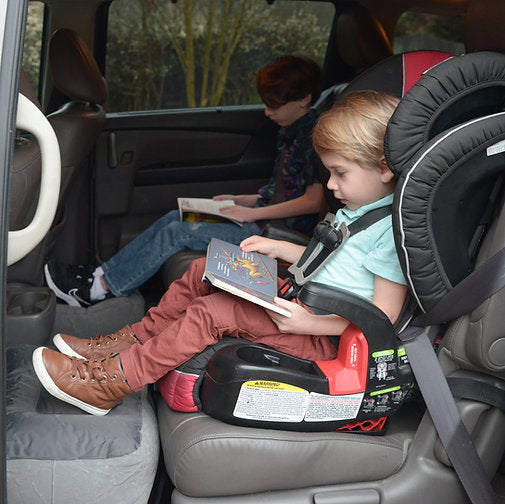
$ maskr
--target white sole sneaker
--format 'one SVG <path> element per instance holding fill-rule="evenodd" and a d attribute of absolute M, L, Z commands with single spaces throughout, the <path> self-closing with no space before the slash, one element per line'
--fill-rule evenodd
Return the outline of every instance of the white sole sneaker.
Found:
<path fill-rule="evenodd" d="M 76 307 L 82 307 L 81 303 L 74 297 L 60 290 L 54 282 L 49 272 L 47 263 L 44 267 L 44 274 L 48 287 L 55 293 L 56 297 L 66 302 L 68 305 Z"/>
<path fill-rule="evenodd" d="M 43 362 L 42 353 L 46 347 L 39 347 L 33 352 L 32 359 L 34 369 L 37 376 L 43 386 L 47 391 L 49 393 L 58 399 L 75 406 L 93 415 L 102 416 L 107 414 L 111 409 L 101 409 L 86 403 L 66 393 L 57 387 L 47 371 Z"/>
<path fill-rule="evenodd" d="M 68 356 L 72 357 L 76 357 L 82 359 L 87 359 L 87 357 L 81 355 L 74 351 L 62 338 L 60 332 L 53 337 L 53 342 L 54 344 L 60 352 Z"/>

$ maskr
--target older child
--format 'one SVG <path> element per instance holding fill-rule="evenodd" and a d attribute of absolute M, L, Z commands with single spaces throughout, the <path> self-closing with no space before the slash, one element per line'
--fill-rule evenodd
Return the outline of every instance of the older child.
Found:
<path fill-rule="evenodd" d="M 277 303 L 289 309 L 293 317 L 284 317 L 237 297 L 215 289 L 202 281 L 205 259 L 195 261 L 181 279 L 173 283 L 159 303 L 139 323 L 108 336 L 86 340 L 66 335 L 56 335 L 54 342 L 61 351 L 91 359 L 85 360 L 42 347 L 35 350 L 33 357 L 34 368 L 43 385 L 51 394 L 88 412 L 99 415 L 106 414 L 121 398 L 155 381 L 224 336 L 241 337 L 305 359 L 324 360 L 335 358 L 337 350 L 328 336 L 341 334 L 350 322 L 337 315 L 315 315 L 298 302 L 278 299 Z M 314 145 L 330 175 L 327 186 L 346 206 L 336 214 L 336 222 L 350 223 L 372 209 L 391 204 L 396 180 L 386 164 L 383 152 L 383 139 L 387 123 L 398 102 L 397 98 L 373 92 L 363 92 L 347 96 L 334 108 L 320 117 L 313 134 Z M 392 322 L 398 317 L 407 292 L 393 241 L 391 217 L 386 217 L 360 233 L 352 236 L 313 280 L 346 289 L 369 299 L 388 315 Z M 243 251 L 257 251 L 292 262 L 296 261 L 303 251 L 303 247 L 254 235 L 240 243 Z"/>
<path fill-rule="evenodd" d="M 266 106 L 265 113 L 271 120 L 281 126 L 278 137 L 278 153 L 270 181 L 255 194 L 243 195 L 221 195 L 213 198 L 217 200 L 232 199 L 236 206 L 220 209 L 227 216 L 244 220 L 243 228 L 232 223 L 180 222 L 179 212 L 175 209 L 158 220 L 141 234 L 98 268 L 86 266 L 68 266 L 55 262 L 50 262 L 44 267 L 47 284 L 59 298 L 74 306 L 94 304 L 109 295 L 127 296 L 154 275 L 169 257 L 184 249 L 205 251 L 212 237 L 217 237 L 237 244 L 246 237 L 260 232 L 260 221 L 281 219 L 286 227 L 310 234 L 325 204 L 322 185 L 317 178 L 318 159 L 311 146 L 311 133 L 317 116 L 310 106 L 319 98 L 322 84 L 322 71 L 315 62 L 300 56 L 287 55 L 277 59 L 260 70 L 257 75 L 257 89 Z"/>

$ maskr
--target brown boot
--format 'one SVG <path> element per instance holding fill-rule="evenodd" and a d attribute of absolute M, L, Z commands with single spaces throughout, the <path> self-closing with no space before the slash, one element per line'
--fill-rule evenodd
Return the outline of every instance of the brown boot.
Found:
<path fill-rule="evenodd" d="M 92 338 L 86 339 L 60 333 L 53 336 L 53 342 L 59 351 L 69 356 L 88 360 L 103 359 L 113 354 L 118 353 L 128 348 L 139 341 L 135 336 L 131 327 L 127 325 L 115 333 L 109 334 L 105 336 L 99 335 Z"/>
<path fill-rule="evenodd" d="M 96 415 L 105 415 L 123 398 L 133 392 L 125 380 L 121 367 L 119 355 L 100 360 L 90 361 L 74 358 L 44 347 L 39 347 L 34 352 L 32 357 L 34 369 L 40 381 L 46 390 L 56 398 L 78 407 L 89 413 Z"/>

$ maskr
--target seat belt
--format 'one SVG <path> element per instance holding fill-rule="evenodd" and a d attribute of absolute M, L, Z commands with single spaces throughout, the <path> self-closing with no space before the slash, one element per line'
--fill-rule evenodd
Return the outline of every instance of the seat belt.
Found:
<path fill-rule="evenodd" d="M 314 230 L 312 238 L 299 260 L 287 269 L 291 276 L 279 289 L 278 296 L 287 299 L 291 299 L 295 297 L 302 286 L 314 277 L 343 245 L 349 237 L 363 231 L 392 213 L 392 205 L 388 205 L 371 210 L 348 225 L 344 223 L 340 223 L 337 228 L 334 222 L 335 214 L 327 213 L 323 221 L 319 222 Z"/>
<path fill-rule="evenodd" d="M 459 283 L 428 312 L 415 318 L 407 329 L 400 333 L 399 337 L 404 345 L 413 372 L 441 441 L 454 468 L 466 492 L 472 503 L 487 504 L 495 504 L 497 499 L 472 440 L 462 422 L 446 378 L 441 370 L 439 362 L 427 333 L 426 326 L 448 322 L 474 310 L 488 298 L 505 286 L 505 248 L 494 255 Z"/>

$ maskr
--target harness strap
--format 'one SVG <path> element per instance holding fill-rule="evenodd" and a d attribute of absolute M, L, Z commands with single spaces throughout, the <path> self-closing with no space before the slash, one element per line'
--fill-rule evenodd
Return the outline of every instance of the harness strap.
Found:
<path fill-rule="evenodd" d="M 349 225 L 342 223 L 337 227 L 334 223 L 335 214 L 330 213 L 316 226 L 312 238 L 304 252 L 296 264 L 291 265 L 288 270 L 292 277 L 279 289 L 279 296 L 286 298 L 294 298 L 300 287 L 312 279 L 344 244 L 350 236 L 358 233 L 368 228 L 377 222 L 390 215 L 392 211 L 392 206 L 388 205 L 370 211 L 360 217 Z"/>

